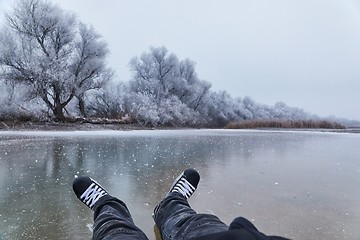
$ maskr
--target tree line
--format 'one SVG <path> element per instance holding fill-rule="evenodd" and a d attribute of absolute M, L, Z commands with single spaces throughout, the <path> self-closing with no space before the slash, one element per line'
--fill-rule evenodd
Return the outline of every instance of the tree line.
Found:
<path fill-rule="evenodd" d="M 123 119 L 129 122 L 135 122 L 148 125 L 193 126 L 224 126 L 230 122 L 236 122 L 244 120 L 269 119 L 305 120 L 317 117 L 297 108 L 288 106 L 281 101 L 272 106 L 257 103 L 250 97 L 234 98 L 225 91 L 213 91 L 209 82 L 198 77 L 195 63 L 189 59 L 180 59 L 164 47 L 151 48 L 130 60 L 129 67 L 131 78 L 126 82 L 121 82 L 115 79 L 113 70 L 108 67 L 106 63 L 109 50 L 105 41 L 92 26 L 84 24 L 73 15 L 47 0 L 18 0 L 10 13 L 6 14 L 0 37 L 0 119 L 24 118 L 61 121 L 76 118 L 100 118 Z"/>

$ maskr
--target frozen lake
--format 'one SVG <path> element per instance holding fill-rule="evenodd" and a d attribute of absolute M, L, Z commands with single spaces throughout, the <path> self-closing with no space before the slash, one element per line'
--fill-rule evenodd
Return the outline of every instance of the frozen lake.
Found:
<path fill-rule="evenodd" d="M 161 199 L 176 176 L 185 168 L 194 167 L 200 172 L 201 180 L 197 190 L 190 200 L 191 206 L 198 212 L 213 213 L 228 224 L 237 216 L 244 216 L 253 222 L 257 228 L 267 234 L 275 234 L 297 239 L 360 239 L 360 134 L 305 132 L 225 130 L 150 130 L 142 131 L 42 132 L 0 132 L 0 239 L 91 239 L 92 212 L 79 202 L 72 191 L 72 182 L 75 174 L 80 175 L 86 174 L 97 180 L 113 195 L 123 200 L 128 206 L 135 222 L 148 235 L 149 239 L 154 239 L 152 213 L 154 207 Z"/>

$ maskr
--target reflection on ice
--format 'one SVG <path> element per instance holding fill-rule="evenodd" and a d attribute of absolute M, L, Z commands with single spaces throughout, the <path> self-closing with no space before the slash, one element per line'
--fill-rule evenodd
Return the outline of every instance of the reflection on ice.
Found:
<path fill-rule="evenodd" d="M 117 196 L 127 203 L 136 223 L 146 232 L 150 239 L 154 239 L 151 214 L 154 207 L 161 199 L 175 176 L 186 167 L 195 167 L 201 173 L 201 181 L 198 190 L 190 200 L 190 204 L 199 212 L 214 213 L 227 223 L 239 215 L 249 218 L 262 230 L 270 234 L 279 234 L 298 239 L 357 239 L 360 235 L 358 228 L 360 211 L 359 199 L 360 195 L 358 188 L 360 181 L 359 149 L 360 135 L 347 134 L 222 130 L 179 130 L 143 131 L 40 132 L 0 132 L 0 196 L 1 234 L 7 239 L 79 239 L 90 238 L 89 225 L 92 221 L 92 213 L 80 204 L 70 188 L 75 175 L 89 175 L 95 178 L 112 194 Z"/>

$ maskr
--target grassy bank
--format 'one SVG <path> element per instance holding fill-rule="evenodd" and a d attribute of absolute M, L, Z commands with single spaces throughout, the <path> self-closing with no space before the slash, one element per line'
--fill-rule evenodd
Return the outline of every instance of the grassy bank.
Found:
<path fill-rule="evenodd" d="M 154 127 L 126 121 L 113 119 L 73 119 L 66 122 L 41 121 L 30 119 L 20 119 L 6 120 L 0 119 L 0 130 L 44 130 L 48 131 L 67 130 L 127 130 L 152 129 L 168 129 L 191 128 L 208 128 L 208 126 L 167 126 L 161 125 Z M 245 120 L 247 121 L 233 122 L 228 124 L 223 128 L 228 129 L 305 129 L 347 129 L 344 125 L 334 122 L 323 120 L 319 121 L 311 120 Z"/>
<path fill-rule="evenodd" d="M 225 128 L 230 129 L 245 129 L 266 128 L 280 128 L 303 129 L 345 129 L 346 127 L 339 123 L 323 120 L 316 121 L 314 120 L 245 120 L 247 121 L 235 122 L 228 123 Z"/>

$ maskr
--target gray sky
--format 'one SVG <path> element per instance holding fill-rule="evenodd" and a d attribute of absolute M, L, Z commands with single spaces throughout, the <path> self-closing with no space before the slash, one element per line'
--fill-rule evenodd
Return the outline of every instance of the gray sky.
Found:
<path fill-rule="evenodd" d="M 76 13 L 81 21 L 92 24 L 108 43 L 111 53 L 108 63 L 116 72 L 118 78 L 126 82 L 129 78 L 128 62 L 131 58 L 149 50 L 150 46 L 164 46 L 171 52 L 175 53 L 180 59 L 189 58 L 197 63 L 196 68 L 199 77 L 212 83 L 214 90 L 226 90 L 234 97 L 250 96 L 257 102 L 271 105 L 280 100 L 291 106 L 299 107 L 309 112 L 323 116 L 331 115 L 360 120 L 360 0 L 150 0 L 51 0 L 63 8 Z M 0 0 L 0 9 L 6 9 L 11 0 Z"/>

